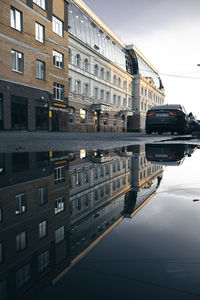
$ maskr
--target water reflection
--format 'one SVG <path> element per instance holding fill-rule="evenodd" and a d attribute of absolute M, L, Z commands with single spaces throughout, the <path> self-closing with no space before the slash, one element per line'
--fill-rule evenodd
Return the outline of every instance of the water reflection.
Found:
<path fill-rule="evenodd" d="M 124 218 L 132 218 L 155 193 L 162 179 L 163 167 L 147 161 L 144 146 L 132 146 L 105 151 L 98 150 L 92 151 L 81 150 L 77 152 L 52 152 L 0 153 L 0 220 L 1 224 L 0 231 L 0 299 L 25 299 L 31 295 L 36 294 L 45 286 L 50 283 L 54 283 L 68 271 L 81 258 Z"/>
<path fill-rule="evenodd" d="M 154 164 L 166 166 L 177 166 L 182 164 L 185 158 L 186 157 L 190 157 L 194 151 L 197 147 L 195 145 L 179 144 L 146 144 L 145 149 L 146 153 L 146 157 L 148 161 L 153 163 Z"/>

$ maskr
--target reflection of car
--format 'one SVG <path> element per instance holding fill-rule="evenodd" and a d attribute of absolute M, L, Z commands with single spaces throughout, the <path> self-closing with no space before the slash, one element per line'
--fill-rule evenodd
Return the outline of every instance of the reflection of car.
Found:
<path fill-rule="evenodd" d="M 189 118 L 190 132 L 199 131 L 200 129 L 200 123 L 198 119 L 197 121 L 197 118 L 191 113 L 190 112 L 188 116 Z"/>
<path fill-rule="evenodd" d="M 185 134 L 185 133 L 190 131 L 189 124 L 189 117 L 186 113 L 185 109 L 182 105 L 176 104 L 171 104 L 167 105 L 161 105 L 152 107 L 151 109 L 147 111 L 146 120 L 146 133 L 149 134 L 153 132 L 163 133 L 164 132 L 171 131 L 171 133 L 177 132 L 180 134 Z"/>
<path fill-rule="evenodd" d="M 193 153 L 195 146 L 191 145 L 181 144 L 146 144 L 145 148 L 146 152 L 146 159 L 151 162 L 156 164 L 170 166 L 183 164 L 182 163 L 186 155 L 189 156 Z"/>

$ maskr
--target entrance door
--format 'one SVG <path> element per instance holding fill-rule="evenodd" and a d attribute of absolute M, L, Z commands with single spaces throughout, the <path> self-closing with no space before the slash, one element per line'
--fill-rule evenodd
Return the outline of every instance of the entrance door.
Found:
<path fill-rule="evenodd" d="M 126 123 L 125 120 L 125 116 L 123 114 L 122 119 L 122 131 L 125 132 L 125 127 Z"/>
<path fill-rule="evenodd" d="M 60 112 L 58 111 L 54 111 L 53 109 L 52 114 L 52 131 L 59 131 L 59 120 Z"/>
<path fill-rule="evenodd" d="M 11 99 L 11 119 L 12 129 L 17 130 L 26 130 L 28 127 L 28 102 L 26 98 L 12 96 Z"/>

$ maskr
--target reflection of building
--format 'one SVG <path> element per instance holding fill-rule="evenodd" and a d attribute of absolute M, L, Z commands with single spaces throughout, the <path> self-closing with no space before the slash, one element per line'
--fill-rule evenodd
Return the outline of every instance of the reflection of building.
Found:
<path fill-rule="evenodd" d="M 37 153 L 14 153 L 1 155 L 3 164 L 3 171 L 0 176 L 1 187 L 0 198 L 0 214 L 1 218 L 0 239 L 0 299 L 14 299 L 24 297 L 32 294 L 46 284 L 60 272 L 69 264 L 69 196 L 68 153 L 45 152 Z"/>
<path fill-rule="evenodd" d="M 1 53 L 0 84 L 0 130 L 48 130 L 61 130 L 65 131 L 67 128 L 67 112 L 66 108 L 67 104 L 68 90 L 67 80 L 68 76 L 68 24 L 67 20 L 68 8 L 67 0 L 37 0 L 19 1 L 9 0 L 1 2 L 0 10 L 1 20 L 0 49 Z"/>
<path fill-rule="evenodd" d="M 145 173 L 144 177 L 140 179 L 138 175 L 142 170 L 151 166 L 151 164 L 139 166 L 140 158 L 144 156 L 144 152 L 142 148 L 136 146 L 128 148 L 119 148 L 112 150 L 105 150 L 87 151 L 83 149 L 76 153 L 60 152 L 14 153 L 0 154 L 0 180 L 1 184 L 0 203 L 0 220 L 1 224 L 0 233 L 0 299 L 14 299 L 23 297 L 27 299 L 30 294 L 37 294 L 46 285 L 50 282 L 55 283 L 60 278 L 125 217 L 132 217 L 150 198 L 158 188 L 162 173 L 162 168 L 152 169 L 150 173 Z"/>

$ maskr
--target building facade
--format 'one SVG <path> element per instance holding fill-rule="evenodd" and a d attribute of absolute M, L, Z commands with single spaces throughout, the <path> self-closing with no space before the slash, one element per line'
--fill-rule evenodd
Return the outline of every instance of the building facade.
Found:
<path fill-rule="evenodd" d="M 68 3 L 64 0 L 10 0 L 1 2 L 0 11 L 1 16 L 0 45 L 0 50 L 1 54 L 0 59 L 1 66 L 0 73 L 0 130 L 58 130 L 67 131 L 67 110 L 68 88 L 67 77 L 68 79 L 68 17 Z"/>
<path fill-rule="evenodd" d="M 102 131 L 104 132 L 108 131 L 121 132 L 127 130 L 127 115 L 132 115 L 133 99 L 132 87 L 133 79 L 133 75 L 128 70 L 127 65 L 131 58 L 120 39 L 85 5 L 83 1 L 70 1 L 69 6 L 69 104 L 70 108 L 69 119 L 69 131 L 91 131 L 95 132 Z"/>

